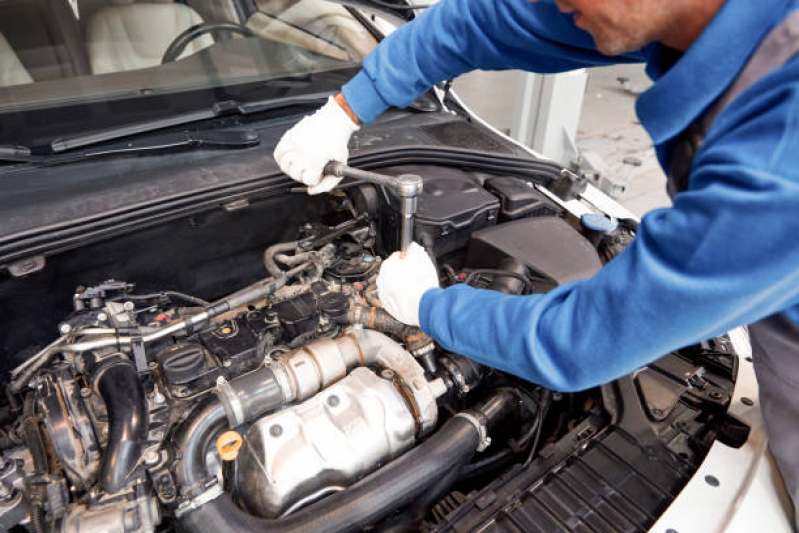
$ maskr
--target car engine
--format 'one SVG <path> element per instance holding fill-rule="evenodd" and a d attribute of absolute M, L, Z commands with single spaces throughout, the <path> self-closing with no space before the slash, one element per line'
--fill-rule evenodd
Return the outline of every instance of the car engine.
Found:
<path fill-rule="evenodd" d="M 510 468 L 528 465 L 546 443 L 554 443 L 596 412 L 603 399 L 597 390 L 562 396 L 444 350 L 419 329 L 399 323 L 380 306 L 375 281 L 382 261 L 396 245 L 396 215 L 391 198 L 363 185 L 337 197 L 325 215 L 290 228 L 291 238 L 260 248 L 262 266 L 246 263 L 241 270 L 262 273 L 212 300 L 163 286 L 140 291 L 136 279 L 109 279 L 75 287 L 70 311 L 56 320 L 57 333 L 10 370 L 6 404 L 0 410 L 0 528 L 23 527 L 35 532 L 270 531 L 410 531 L 435 529 L 433 523 L 454 508 L 451 498 L 478 490 Z M 607 236 L 583 234 L 565 220 L 559 208 L 516 178 L 496 178 L 481 186 L 472 176 L 454 170 L 427 174 L 415 235 L 436 261 L 443 286 L 464 283 L 509 294 L 537 293 L 595 272 L 635 234 L 626 226 Z M 452 203 L 450 192 L 468 200 Z"/>
<path fill-rule="evenodd" d="M 173 291 L 140 294 L 132 282 L 115 280 L 75 289 L 72 312 L 59 323 L 60 336 L 12 371 L 10 393 L 23 396 L 20 427 L 9 430 L 1 486 L 16 497 L 16 505 L 5 503 L 4 522 L 30 514 L 34 531 L 42 531 L 46 512 L 57 531 L 152 531 L 171 515 L 187 530 L 215 530 L 198 517 L 198 511 L 223 500 L 248 519 L 302 522 L 303 511 L 345 496 L 382 466 L 417 461 L 449 470 L 490 445 L 492 430 L 508 415 L 535 420 L 540 393 L 507 387 L 473 395 L 488 372 L 463 357 L 441 352 L 423 332 L 398 322 L 379 306 L 375 280 L 382 259 L 374 251 L 376 228 L 361 214 L 334 227 L 305 227 L 301 239 L 269 246 L 262 257 L 268 277 L 213 302 Z M 419 465 L 419 476 L 395 497 L 392 512 L 439 480 L 434 468 Z M 422 452 L 442 431 L 442 420 L 466 442 L 451 456 L 438 449 L 427 459 Z M 329 505 L 342 524 L 368 525 L 374 510 L 346 513 Z M 320 521 L 318 510 L 307 516 Z M 326 517 L 327 528 L 336 517 Z M 420 452 L 414 460 L 408 450 Z"/>

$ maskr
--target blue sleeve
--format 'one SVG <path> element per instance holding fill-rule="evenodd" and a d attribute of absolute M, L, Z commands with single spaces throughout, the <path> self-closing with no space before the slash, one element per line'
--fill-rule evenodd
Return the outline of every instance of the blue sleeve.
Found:
<path fill-rule="evenodd" d="M 548 387 L 565 391 L 580 390 L 618 378 L 676 349 L 705 340 L 781 311 L 794 315 L 799 305 L 799 108 L 799 68 L 793 67 L 792 80 L 763 79 L 720 115 L 694 161 L 689 190 L 677 196 L 673 208 L 655 210 L 643 218 L 635 242 L 591 278 L 560 287 L 545 295 L 513 297 L 462 286 L 428 291 L 421 300 L 420 317 L 423 330 L 448 349 Z"/>
<path fill-rule="evenodd" d="M 369 122 L 390 106 L 405 107 L 436 83 L 475 69 L 492 70 L 520 69 L 544 73 L 558 72 L 625 61 L 643 61 L 639 53 L 624 58 L 603 56 L 595 50 L 592 36 L 574 25 L 573 16 L 562 14 L 550 0 L 534 3 L 524 0 L 442 0 L 390 35 L 364 59 L 362 71 L 343 87 L 343 93 L 350 106 L 363 122 Z"/>

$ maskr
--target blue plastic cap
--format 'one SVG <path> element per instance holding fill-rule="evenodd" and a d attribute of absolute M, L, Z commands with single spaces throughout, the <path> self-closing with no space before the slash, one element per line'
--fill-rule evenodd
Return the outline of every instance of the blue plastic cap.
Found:
<path fill-rule="evenodd" d="M 608 233 L 614 231 L 618 225 L 616 221 L 604 215 L 591 213 L 592 214 L 586 214 L 581 216 L 581 224 L 585 229 L 601 233 Z"/>

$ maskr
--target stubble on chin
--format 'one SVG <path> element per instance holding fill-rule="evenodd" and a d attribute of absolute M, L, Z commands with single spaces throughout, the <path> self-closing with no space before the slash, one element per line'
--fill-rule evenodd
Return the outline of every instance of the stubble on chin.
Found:
<path fill-rule="evenodd" d="M 641 36 L 631 35 L 613 31 L 598 31 L 594 32 L 587 30 L 593 37 L 597 50 L 602 54 L 608 56 L 617 56 L 637 51 L 641 49 L 645 45 L 647 40 Z"/>

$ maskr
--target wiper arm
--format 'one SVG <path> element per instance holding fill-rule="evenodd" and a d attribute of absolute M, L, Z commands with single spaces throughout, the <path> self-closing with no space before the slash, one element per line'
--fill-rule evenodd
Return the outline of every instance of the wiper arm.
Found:
<path fill-rule="evenodd" d="M 217 131 L 210 130 L 206 131 L 182 132 L 174 132 L 163 134 L 154 139 L 148 139 L 144 141 L 132 141 L 109 146 L 100 150 L 85 151 L 48 155 L 33 155 L 28 147 L 7 146 L 0 146 L 0 161 L 27 163 L 45 165 L 55 165 L 104 156 L 131 153 L 138 153 L 184 147 L 205 147 L 238 148 L 253 146 L 260 143 L 260 136 L 254 130 L 237 130 Z"/>
<path fill-rule="evenodd" d="M 109 141 L 155 131 L 162 129 L 230 115 L 245 115 L 295 106 L 318 105 L 324 102 L 330 96 L 335 92 L 323 92 L 251 102 L 240 102 L 236 100 L 228 100 L 215 103 L 211 108 L 116 127 L 66 138 L 53 140 L 49 145 L 53 153 L 60 153 Z M 0 151 L 0 159 L 4 159 L 4 154 Z"/>
<path fill-rule="evenodd" d="M 81 159 L 114 154 L 133 153 L 139 153 L 147 151 L 154 151 L 180 147 L 221 147 L 236 148 L 252 146 L 260 144 L 260 136 L 253 130 L 241 130 L 176 132 L 163 134 L 152 140 L 136 142 L 127 142 L 122 146 L 112 146 L 105 149 L 80 152 L 76 156 Z"/>
<path fill-rule="evenodd" d="M 0 145 L 0 161 L 23 162 L 27 162 L 36 157 L 31 154 L 30 148 L 22 146 L 6 145 Z"/>

